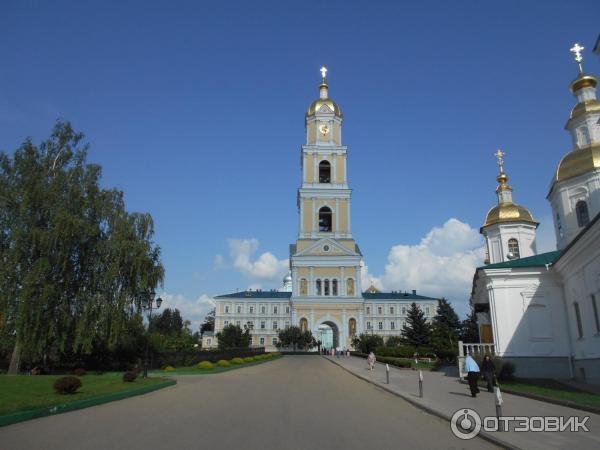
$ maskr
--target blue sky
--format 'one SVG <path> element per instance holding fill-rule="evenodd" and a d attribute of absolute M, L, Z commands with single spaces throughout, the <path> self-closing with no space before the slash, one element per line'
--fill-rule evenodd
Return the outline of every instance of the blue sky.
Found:
<path fill-rule="evenodd" d="M 156 240 L 164 252 L 166 304 L 181 308 L 196 325 L 208 307 L 212 295 L 249 287 L 278 288 L 289 245 L 297 234 L 296 190 L 300 182 L 299 149 L 304 140 L 304 111 L 317 94 L 320 65 L 329 67 L 330 94 L 345 111 L 343 142 L 349 146 L 349 180 L 353 190 L 353 232 L 365 256 L 370 278 L 387 289 L 416 289 L 426 295 L 447 295 L 464 312 L 474 265 L 480 264 L 481 241 L 477 233 L 488 208 L 495 204 L 495 149 L 504 149 L 515 201 L 530 208 L 540 225 L 540 248 L 549 251 L 554 243 L 546 195 L 553 169 L 570 147 L 570 138 L 563 128 L 574 100 L 567 87 L 578 71 L 568 50 L 575 41 L 585 46 L 586 70 L 600 76 L 600 60 L 590 52 L 598 34 L 599 1 L 407 2 L 312 1 L 132 2 L 41 2 L 4 0 L 0 9 L 0 150 L 11 152 L 28 136 L 38 141 L 47 136 L 56 118 L 69 119 L 91 144 L 89 159 L 104 166 L 103 184 L 124 189 L 129 210 L 151 212 L 156 222 Z"/>

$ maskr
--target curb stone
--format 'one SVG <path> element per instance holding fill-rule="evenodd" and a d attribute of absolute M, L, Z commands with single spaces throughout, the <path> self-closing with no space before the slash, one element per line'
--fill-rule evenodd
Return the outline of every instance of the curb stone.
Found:
<path fill-rule="evenodd" d="M 375 381 L 360 375 L 348 369 L 337 362 L 324 356 L 323 358 L 344 370 L 354 376 L 398 397 L 399 397 L 420 409 L 430 414 L 450 422 L 452 417 L 448 415 L 421 403 L 406 395 L 393 390 Z M 480 431 L 477 436 L 503 448 L 509 450 L 522 450 L 521 448 L 506 442 L 484 431 Z M 381 365 L 383 363 L 376 363 Z"/>
<path fill-rule="evenodd" d="M 177 384 L 176 380 L 169 379 L 159 383 L 134 389 L 72 402 L 28 410 L 16 412 L 0 416 L 0 427 L 9 425 L 29 420 L 72 411 L 128 398 L 152 392 L 167 387 Z"/>

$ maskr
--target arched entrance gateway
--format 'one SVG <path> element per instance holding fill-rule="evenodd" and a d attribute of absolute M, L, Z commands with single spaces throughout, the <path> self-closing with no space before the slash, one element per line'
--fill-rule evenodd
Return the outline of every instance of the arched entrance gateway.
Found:
<path fill-rule="evenodd" d="M 321 348 L 330 349 L 339 347 L 339 330 L 336 324 L 330 321 L 325 321 L 319 325 L 318 330 L 318 334 L 317 338 L 321 343 Z"/>

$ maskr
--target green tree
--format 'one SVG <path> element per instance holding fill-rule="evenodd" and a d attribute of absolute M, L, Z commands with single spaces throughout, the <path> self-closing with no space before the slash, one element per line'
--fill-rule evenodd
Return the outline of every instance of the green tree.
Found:
<path fill-rule="evenodd" d="M 152 319 L 150 326 L 150 330 L 167 336 L 177 335 L 178 336 L 185 332 L 185 323 L 178 309 L 174 309 L 166 308 L 162 313 Z"/>
<path fill-rule="evenodd" d="M 403 344 L 402 338 L 399 336 L 389 336 L 385 342 L 385 346 L 388 347 L 398 347 Z"/>
<path fill-rule="evenodd" d="M 376 352 L 377 349 L 384 346 L 383 337 L 375 334 L 361 334 L 357 337 L 354 337 L 352 341 L 354 348 L 363 353 L 370 353 L 371 351 Z"/>
<path fill-rule="evenodd" d="M 431 328 L 431 333 L 429 345 L 436 353 L 440 357 L 448 359 L 453 359 L 457 352 L 457 346 L 460 330 L 460 321 L 451 304 L 447 300 L 443 298 L 439 300 L 436 315 L 433 320 Z"/>
<path fill-rule="evenodd" d="M 214 307 L 210 312 L 207 313 L 203 322 L 200 327 L 200 331 L 201 335 L 205 333 L 203 332 L 210 331 L 214 331 L 215 318 L 216 310 Z"/>
<path fill-rule="evenodd" d="M 228 324 L 221 331 L 217 333 L 218 343 L 220 349 L 241 348 L 249 347 L 250 337 L 250 329 L 245 326 L 243 331 L 239 325 Z"/>
<path fill-rule="evenodd" d="M 460 339 L 464 342 L 471 343 L 475 343 L 479 342 L 479 330 L 475 311 L 472 308 L 470 312 L 467 316 L 466 319 L 461 322 Z"/>
<path fill-rule="evenodd" d="M 431 332 L 431 328 L 425 317 L 423 312 L 414 301 L 408 311 L 406 321 L 402 328 L 402 339 L 407 344 L 416 347 L 428 345 Z"/>
<path fill-rule="evenodd" d="M 300 327 L 296 326 L 291 326 L 278 331 L 278 347 L 282 347 L 287 348 L 292 347 L 293 351 L 299 350 L 307 350 L 317 345 L 317 341 L 313 336 L 311 330 L 302 331 Z"/>
<path fill-rule="evenodd" d="M 9 373 L 17 373 L 23 357 L 31 361 L 45 361 L 70 353 L 89 354 L 98 342 L 105 342 L 108 349 L 116 347 L 131 318 L 162 282 L 164 270 L 160 262 L 160 250 L 153 242 L 153 222 L 150 215 L 126 212 L 122 191 L 99 187 L 101 166 L 86 163 L 87 147 L 82 144 L 83 135 L 74 131 L 69 123 L 58 122 L 49 138 L 37 147 L 28 139 L 11 156 L 0 152 L 0 308 L 0 335 L 12 335 L 13 347 Z"/>

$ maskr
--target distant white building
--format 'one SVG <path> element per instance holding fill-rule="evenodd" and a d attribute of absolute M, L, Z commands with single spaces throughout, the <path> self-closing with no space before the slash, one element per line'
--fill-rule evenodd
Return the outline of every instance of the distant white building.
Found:
<path fill-rule="evenodd" d="M 500 166 L 497 189 L 498 205 L 489 211 L 481 231 L 486 239 L 488 255 L 485 266 L 476 269 L 470 301 L 477 313 L 481 342 L 492 343 L 496 354 L 515 363 L 518 376 L 531 377 L 574 378 L 594 384 L 600 384 L 600 103 L 596 98 L 597 78 L 583 72 L 581 53 L 582 48 L 576 44 L 572 50 L 581 71 L 570 87 L 577 99 L 565 127 L 571 133 L 573 149 L 562 158 L 553 176 L 547 198 L 552 208 L 558 251 L 538 254 L 535 241 L 537 224 L 528 210 L 512 202 L 512 189 L 508 184 L 501 152 L 497 154 Z"/>

